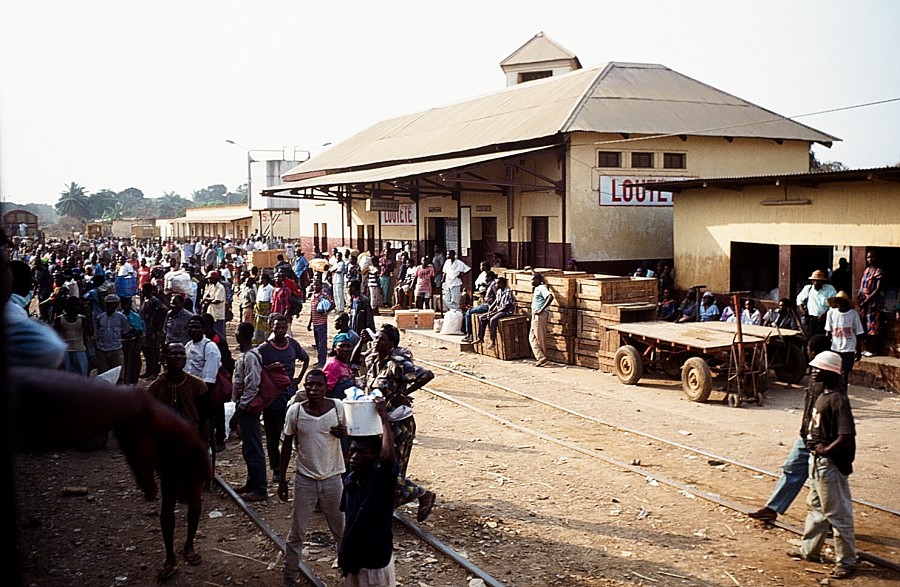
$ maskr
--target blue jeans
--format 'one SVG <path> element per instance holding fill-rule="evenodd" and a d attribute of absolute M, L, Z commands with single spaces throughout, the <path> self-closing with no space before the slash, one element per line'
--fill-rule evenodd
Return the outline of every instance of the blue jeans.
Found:
<path fill-rule="evenodd" d="M 478 339 L 483 341 L 485 330 L 489 325 L 491 343 L 496 343 L 498 323 L 500 319 L 511 316 L 511 312 L 502 311 L 496 313 L 488 319 L 488 316 L 481 316 L 479 323 Z"/>
<path fill-rule="evenodd" d="M 811 481 L 810 491 L 807 499 L 808 511 L 800 552 L 811 557 L 818 557 L 824 544 L 829 526 L 834 530 L 834 559 L 841 567 L 852 567 L 857 559 L 852 508 L 852 500 L 847 476 L 840 472 L 830 458 L 812 456 L 808 464 Z"/>
<path fill-rule="evenodd" d="M 482 304 L 472 308 L 465 313 L 465 318 L 463 324 L 463 334 L 470 335 L 475 334 L 470 332 L 471 324 L 471 316 L 486 313 L 489 308 L 488 304 Z"/>
<path fill-rule="evenodd" d="M 810 453 L 803 439 L 798 437 L 782 467 L 782 474 L 771 497 L 765 507 L 780 514 L 784 514 L 801 490 L 809 475 L 809 463 Z"/>
<path fill-rule="evenodd" d="M 226 338 L 225 325 L 226 327 L 226 322 L 224 319 L 215 321 L 214 330 L 224 339 Z"/>
<path fill-rule="evenodd" d="M 320 367 L 324 367 L 327 359 L 328 349 L 329 348 L 327 333 L 328 326 L 327 322 L 321 325 L 314 325 L 313 328 L 314 339 L 317 351 L 317 361 Z"/>
<path fill-rule="evenodd" d="M 66 351 L 64 358 L 64 367 L 65 371 L 76 373 L 86 376 L 88 375 L 88 364 L 87 353 L 84 351 Z"/>
<path fill-rule="evenodd" d="M 260 495 L 266 494 L 267 488 L 266 461 L 260 427 L 259 414 L 251 414 L 245 411 L 239 411 L 237 420 L 240 427 L 242 438 L 242 454 L 247 467 L 246 487 L 248 492 Z"/>

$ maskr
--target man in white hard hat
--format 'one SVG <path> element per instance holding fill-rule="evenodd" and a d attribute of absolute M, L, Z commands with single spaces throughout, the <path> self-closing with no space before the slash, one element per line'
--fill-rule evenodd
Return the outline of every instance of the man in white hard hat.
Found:
<path fill-rule="evenodd" d="M 819 561 L 829 526 L 833 527 L 835 565 L 830 574 L 835 579 L 848 578 L 854 573 L 857 556 L 855 542 L 851 495 L 848 481 L 855 455 L 855 425 L 847 393 L 842 381 L 842 357 L 833 351 L 825 351 L 818 354 L 810 363 L 823 384 L 823 392 L 816 401 L 806 436 L 807 445 L 810 451 L 810 488 L 807 500 L 808 510 L 802 542 L 798 551 L 789 553 L 792 557 L 808 561 Z"/>

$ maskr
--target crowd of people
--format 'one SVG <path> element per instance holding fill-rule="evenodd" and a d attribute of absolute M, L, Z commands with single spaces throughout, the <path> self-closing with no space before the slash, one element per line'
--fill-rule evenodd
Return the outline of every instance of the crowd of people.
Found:
<path fill-rule="evenodd" d="M 410 247 L 386 248 L 378 255 L 334 248 L 329 257 L 316 252 L 311 262 L 298 247 L 290 261 L 280 254 L 271 269 L 249 265 L 243 255 L 248 247 L 219 241 L 73 240 L 44 244 L 10 243 L 4 236 L 4 320 L 8 363 L 18 376 L 11 393 L 58 394 L 37 389 L 41 374 L 54 367 L 57 387 L 71 391 L 80 387 L 96 402 L 110 401 L 109 409 L 80 421 L 75 440 L 112 428 L 146 496 L 156 497 L 154 473 L 159 477 L 161 532 L 166 556 L 156 578 L 163 582 L 177 571 L 179 554 L 187 564 L 201 564 L 202 557 L 195 545 L 203 497 L 217 453 L 226 450 L 230 431 L 239 437 L 247 478 L 235 491 L 247 502 L 268 500 L 270 481 L 280 499 L 288 501 L 293 486 L 292 518 L 283 567 L 283 586 L 295 585 L 306 532 L 316 508 L 321 511 L 336 543 L 337 562 L 349 585 L 394 585 L 391 515 L 397 506 L 417 501 L 417 520 L 427 519 L 436 501 L 435 493 L 412 480 L 407 469 L 417 431 L 411 395 L 434 378 L 431 372 L 416 365 L 411 350 L 400 345 L 400 332 L 389 323 L 377 328 L 374 318 L 379 308 L 431 307 L 464 313 L 463 341 L 497 343 L 498 321 L 515 313 L 515 299 L 505 277 L 493 272 L 497 262 L 482 261 L 471 291 L 462 281 L 472 268 L 438 245 L 415 266 Z M 850 370 L 878 334 L 884 295 L 877 255 L 870 251 L 856 300 L 817 269 L 795 299 L 783 298 L 770 310 L 747 298 L 739 310 L 710 292 L 691 288 L 679 302 L 674 299 L 674 270 L 665 264 L 640 266 L 634 275 L 659 279 L 658 318 L 675 322 L 729 321 L 803 331 L 808 339 L 810 378 L 800 437 L 784 464 L 784 474 L 768 503 L 750 516 L 767 522 L 784 513 L 809 476 L 812 483 L 806 533 L 795 558 L 818 560 L 828 526 L 835 532 L 835 579 L 852 575 L 856 559 L 848 476 L 853 471 L 855 426 L 846 393 Z M 383 431 L 380 436 L 348 438 L 344 398 L 356 387 L 372 398 Z M 530 344 L 538 367 L 547 363 L 544 339 L 553 294 L 536 271 L 532 280 Z M 108 398 L 113 388 L 88 375 L 109 374 L 129 387 L 130 407 Z M 178 501 L 188 504 L 186 537 L 180 552 L 175 549 L 175 508 Z M 315 361 L 295 337 L 291 325 L 303 315 L 314 340 Z M 73 439 L 21 437 L 22 446 L 39 449 L 62 446 Z M 233 358 L 225 325 L 231 323 L 238 354 Z M 132 426 L 138 412 L 147 418 L 143 428 Z M 226 422 L 226 403 L 234 402 L 234 416 Z"/>
<path fill-rule="evenodd" d="M 358 255 L 333 251 L 332 258 L 309 262 L 300 250 L 291 264 L 279 254 L 273 268 L 248 267 L 241 247 L 218 241 L 167 242 L 102 239 L 35 244 L 10 242 L 4 237 L 4 323 L 11 367 L 45 372 L 71 391 L 80 385 L 102 401 L 115 387 L 102 383 L 107 376 L 147 400 L 135 401 L 133 410 L 118 409 L 78 424 L 90 429 L 76 439 L 113 428 L 146 496 L 156 497 L 154 474 L 159 475 L 161 501 L 160 520 L 165 556 L 156 578 L 163 582 L 177 572 L 180 558 L 191 565 L 203 562 L 196 543 L 204 487 L 208 488 L 217 453 L 227 449 L 227 441 L 238 436 L 247 472 L 245 482 L 234 490 L 247 502 L 268 500 L 270 478 L 280 499 L 289 499 L 289 469 L 293 460 L 293 513 L 284 562 L 283 585 L 295 585 L 307 526 L 316 507 L 321 509 L 335 540 L 338 564 L 349 585 L 394 585 L 391 520 L 394 508 L 416 500 L 418 521 L 428 519 L 437 495 L 410 479 L 408 467 L 416 431 L 412 394 L 433 378 L 433 373 L 416 365 L 410 350 L 400 345 L 400 332 L 388 323 L 376 329 L 374 306 L 389 304 L 397 286 L 389 250 L 376 262 L 367 254 L 361 263 L 369 269 L 377 266 L 380 278 L 374 303 L 364 293 Z M 381 437 L 348 438 L 343 403 L 346 390 L 359 387 L 370 397 L 383 424 Z M 134 409 L 155 414 L 153 430 L 135 440 L 125 424 L 135 418 Z M 314 363 L 290 326 L 305 313 L 316 351 Z M 188 504 L 186 538 L 180 551 L 175 546 L 175 508 L 178 501 Z M 66 443 L 28 439 L 21 446 L 39 449 Z M 36 377 L 28 373 L 15 391 L 32 393 Z M 239 353 L 233 358 L 225 326 L 236 322 L 233 336 Z M 415 275 L 404 250 L 399 265 Z M 226 422 L 226 403 L 234 402 L 234 415 Z M 429 294 L 436 286 L 429 271 Z"/>

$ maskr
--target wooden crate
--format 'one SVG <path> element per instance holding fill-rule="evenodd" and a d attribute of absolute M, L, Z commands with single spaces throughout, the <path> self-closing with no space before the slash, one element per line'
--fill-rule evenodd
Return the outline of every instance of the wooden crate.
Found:
<path fill-rule="evenodd" d="M 286 256 L 285 250 L 281 249 L 273 249 L 271 250 L 265 250 L 248 252 L 246 261 L 248 265 L 258 267 L 261 269 L 269 269 L 273 268 L 277 262 L 277 255 L 281 254 Z"/>
<path fill-rule="evenodd" d="M 433 329 L 434 324 L 435 310 L 425 310 L 411 309 L 409 310 L 397 310 L 393 312 L 397 329 Z"/>
<path fill-rule="evenodd" d="M 576 279 L 576 307 L 592 310 L 599 308 L 584 306 L 584 302 L 592 301 L 610 303 L 642 302 L 656 304 L 658 297 L 658 282 L 656 278 L 622 277 L 603 275 L 596 275 Z"/>
<path fill-rule="evenodd" d="M 652 321 L 657 319 L 656 308 L 656 303 L 645 303 L 630 303 L 602 304 L 600 311 L 599 310 L 600 317 L 618 323 L 627 323 Z"/>
<path fill-rule="evenodd" d="M 607 358 L 602 356 L 598 358 L 599 368 L 600 371 L 606 373 L 615 373 L 615 362 L 613 358 Z"/>
<path fill-rule="evenodd" d="M 545 335 L 545 345 L 548 359 L 553 361 L 570 365 L 574 365 L 575 345 L 575 337 L 571 336 L 560 336 L 549 333 Z"/>
<path fill-rule="evenodd" d="M 572 271 L 563 271 L 562 272 L 543 276 L 545 283 L 553 294 L 554 298 L 552 305 L 562 308 L 576 308 L 576 303 L 577 285 L 576 280 L 587 275 L 585 272 Z"/>
<path fill-rule="evenodd" d="M 498 322 L 497 343 L 494 349 L 487 348 L 489 344 L 489 330 L 485 331 L 485 343 L 473 345 L 475 352 L 504 360 L 513 360 L 531 357 L 530 345 L 528 340 L 529 332 L 529 320 L 527 316 L 512 316 L 503 318 Z M 472 315 L 472 323 L 473 331 L 476 335 L 479 323 L 477 315 Z"/>

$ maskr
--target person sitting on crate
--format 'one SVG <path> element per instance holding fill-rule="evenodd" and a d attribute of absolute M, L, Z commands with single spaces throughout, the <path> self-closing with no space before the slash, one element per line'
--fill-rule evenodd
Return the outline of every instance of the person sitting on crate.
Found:
<path fill-rule="evenodd" d="M 483 342 L 485 330 L 489 325 L 490 337 L 491 341 L 487 348 L 494 349 L 496 345 L 497 329 L 499 320 L 513 315 L 515 311 L 515 298 L 513 293 L 509 287 L 508 282 L 506 277 L 499 277 L 496 281 L 495 298 L 487 313 L 482 314 L 479 318 L 479 329 L 477 343 Z"/>
<path fill-rule="evenodd" d="M 462 341 L 468 343 L 474 341 L 475 333 L 470 331 L 471 325 L 471 317 L 474 315 L 482 315 L 488 312 L 496 298 L 497 288 L 497 281 L 495 272 L 488 270 L 483 288 L 480 295 L 481 303 L 473 307 L 466 311 L 463 323 L 463 331 L 465 335 Z M 479 298 L 478 293 L 476 290 L 476 298 Z M 483 336 L 483 329 L 482 334 L 481 339 Z"/>
<path fill-rule="evenodd" d="M 677 318 L 677 302 L 672 295 L 670 289 L 664 289 L 657 305 L 657 316 L 659 320 L 672 321 Z"/>

